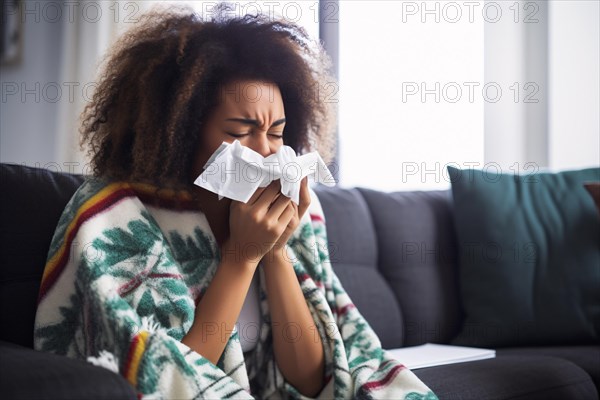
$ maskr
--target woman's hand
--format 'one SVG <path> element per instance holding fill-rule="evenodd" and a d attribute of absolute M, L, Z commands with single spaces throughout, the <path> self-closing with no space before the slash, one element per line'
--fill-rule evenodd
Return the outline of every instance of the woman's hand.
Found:
<path fill-rule="evenodd" d="M 309 206 L 311 201 L 310 192 L 309 192 L 307 179 L 305 176 L 301 183 L 300 194 L 299 199 L 300 203 L 298 206 L 292 201 L 290 199 L 288 207 L 293 210 L 293 215 L 284 231 L 274 244 L 264 262 L 269 262 L 273 257 L 284 256 L 283 252 L 286 244 L 299 225 L 302 218 Z M 280 193 L 278 196 L 288 198 Z"/>
<path fill-rule="evenodd" d="M 235 262 L 241 262 L 251 267 L 255 268 L 266 253 L 277 243 L 284 233 L 290 230 L 290 223 L 298 218 L 296 209 L 293 202 L 287 197 L 280 194 L 280 181 L 276 180 L 264 188 L 259 188 L 253 195 L 247 203 L 232 201 L 230 208 L 230 233 L 229 238 L 223 245 L 222 254 L 226 257 L 235 257 Z"/>

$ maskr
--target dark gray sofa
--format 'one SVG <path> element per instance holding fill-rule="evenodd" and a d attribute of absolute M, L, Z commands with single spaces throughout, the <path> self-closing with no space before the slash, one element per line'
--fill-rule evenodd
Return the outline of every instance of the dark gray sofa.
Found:
<path fill-rule="evenodd" d="M 353 301 L 378 334 L 385 349 L 417 345 L 429 342 L 447 345 L 460 330 L 464 319 L 459 289 L 457 255 L 457 241 L 454 227 L 451 190 L 437 191 L 414 191 L 387 193 L 366 189 L 323 188 L 317 190 L 326 218 L 331 260 L 335 271 Z M 509 347 L 496 349 L 497 358 L 492 359 L 413 370 L 441 399 L 597 399 L 600 386 L 600 344 L 565 343 L 560 346 Z"/>
<path fill-rule="evenodd" d="M 451 191 L 422 191 L 387 193 L 364 189 L 316 188 L 326 216 L 331 259 L 336 272 L 349 295 L 380 337 L 384 349 L 416 345 L 428 342 L 449 343 L 460 329 L 463 319 L 457 270 L 456 242 L 452 213 Z M 63 208 L 82 180 L 81 176 L 1 163 L 0 168 L 0 345 L 0 392 L 3 398 L 19 399 L 46 398 L 136 398 L 135 392 L 121 376 L 83 362 L 32 350 L 32 339 L 37 293 L 51 237 Z M 413 370 L 442 399 L 597 399 L 600 386 L 600 345 L 566 343 L 558 347 L 497 348 L 497 357 L 493 359 Z"/>

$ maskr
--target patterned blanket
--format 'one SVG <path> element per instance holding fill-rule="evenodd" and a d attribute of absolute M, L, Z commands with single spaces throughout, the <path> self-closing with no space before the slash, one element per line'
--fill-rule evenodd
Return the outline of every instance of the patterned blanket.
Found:
<path fill-rule="evenodd" d="M 39 350 L 86 360 L 110 369 L 126 378 L 142 399 L 241 398 L 307 398 L 286 381 L 275 362 L 271 338 L 269 311 L 262 268 L 258 267 L 262 321 L 256 346 L 252 352 L 242 353 L 237 327 L 231 332 L 224 350 L 216 365 L 180 342 L 193 323 L 195 308 L 212 280 L 220 260 L 220 251 L 204 214 L 196 209 L 190 195 L 161 190 L 158 197 L 152 195 L 155 188 L 146 185 L 88 179 L 75 193 L 62 214 L 52 241 L 40 289 L 35 324 L 34 347 Z M 317 398 L 336 398 L 437 399 L 436 395 L 408 369 L 383 350 L 377 336 L 353 304 L 331 267 L 328 254 L 324 215 L 315 193 L 311 190 L 312 201 L 298 228 L 288 243 L 287 250 L 324 347 L 326 385 Z"/>

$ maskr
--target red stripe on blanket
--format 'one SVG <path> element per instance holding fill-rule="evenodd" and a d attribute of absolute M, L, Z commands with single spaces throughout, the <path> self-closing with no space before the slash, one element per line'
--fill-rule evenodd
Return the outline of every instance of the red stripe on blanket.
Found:
<path fill-rule="evenodd" d="M 146 347 L 146 342 L 149 335 L 149 331 L 142 330 L 133 337 L 127 356 L 123 375 L 135 389 L 137 386 L 137 378 L 139 366 Z"/>
<path fill-rule="evenodd" d="M 167 273 L 151 273 L 145 276 L 143 273 L 140 273 L 123 285 L 119 287 L 117 291 L 122 298 L 127 295 L 138 287 L 139 287 L 141 283 L 145 281 L 145 278 L 169 278 L 183 280 L 183 276 L 179 274 Z"/>
<path fill-rule="evenodd" d="M 306 274 L 302 274 L 298 275 L 298 278 L 300 283 L 304 281 L 312 278 L 310 275 L 305 273 Z M 322 282 L 320 281 L 315 281 L 313 280 L 316 286 L 320 288 L 323 288 L 324 286 Z"/>
<path fill-rule="evenodd" d="M 149 276 L 152 278 L 168 278 L 179 279 L 183 280 L 183 276 L 179 274 L 169 273 L 151 273 Z"/>
<path fill-rule="evenodd" d="M 324 222 L 324 220 L 322 216 L 315 214 L 310 214 L 311 221 L 315 221 Z"/>
<path fill-rule="evenodd" d="M 365 383 L 362 387 L 367 390 L 376 390 L 387 385 L 401 370 L 406 368 L 403 364 L 398 364 L 391 369 L 386 375 L 383 379 L 376 381 Z"/>
<path fill-rule="evenodd" d="M 67 233 L 67 237 L 63 246 L 59 251 L 58 259 L 53 266 L 47 265 L 48 271 L 45 275 L 41 283 L 37 302 L 40 303 L 61 274 L 65 267 L 69 258 L 70 250 L 73 240 L 82 224 L 95 215 L 125 198 L 136 195 L 130 188 L 121 188 L 109 193 L 106 197 L 102 198 L 81 213 L 73 226 Z"/>
<path fill-rule="evenodd" d="M 347 313 L 350 309 L 355 308 L 355 306 L 353 303 L 349 303 L 343 307 L 338 309 L 338 315 L 342 315 Z"/>
<path fill-rule="evenodd" d="M 126 361 L 125 367 L 123 373 L 123 374 L 127 379 L 127 374 L 130 369 L 132 360 L 139 341 L 140 341 L 140 339 L 139 335 L 135 335 L 130 345 L 127 356 Z"/>
<path fill-rule="evenodd" d="M 299 282 L 302 282 L 310 278 L 311 277 L 307 274 L 301 274 L 299 275 L 298 276 Z"/>

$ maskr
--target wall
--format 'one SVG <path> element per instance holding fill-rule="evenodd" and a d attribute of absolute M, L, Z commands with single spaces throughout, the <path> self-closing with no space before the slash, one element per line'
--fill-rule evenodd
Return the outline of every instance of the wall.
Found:
<path fill-rule="evenodd" d="M 19 64 L 2 66 L 0 70 L 2 90 L 0 161 L 37 166 L 72 172 L 88 172 L 88 162 L 85 152 L 79 149 L 79 116 L 86 104 L 91 100 L 96 83 L 98 68 L 104 54 L 120 33 L 137 21 L 148 4 L 135 2 L 82 0 L 71 2 L 50 2 L 29 0 L 23 2 L 21 15 L 24 37 L 24 56 Z"/>
<path fill-rule="evenodd" d="M 550 166 L 554 169 L 568 169 L 600 165 L 600 124 L 599 120 L 600 108 L 599 94 L 600 90 L 600 1 L 551 1 L 549 12 L 549 86 L 550 90 L 549 105 L 549 156 Z"/>
<path fill-rule="evenodd" d="M 42 18 L 40 14 L 35 12 L 24 16 L 22 30 L 24 39 L 21 61 L 15 65 L 0 66 L 0 79 L 2 91 L 2 97 L 0 105 L 0 161 L 31 165 L 38 163 L 43 166 L 48 163 L 57 161 L 55 149 L 57 118 L 59 114 L 59 101 L 54 102 L 57 96 L 56 86 L 60 86 L 60 61 L 62 49 L 61 43 L 63 26 L 60 21 L 51 22 L 52 18 Z"/>

